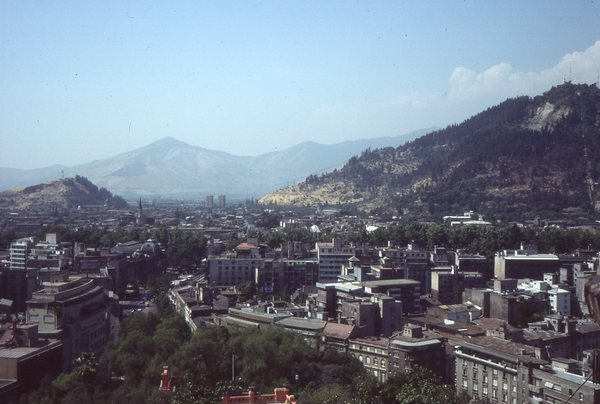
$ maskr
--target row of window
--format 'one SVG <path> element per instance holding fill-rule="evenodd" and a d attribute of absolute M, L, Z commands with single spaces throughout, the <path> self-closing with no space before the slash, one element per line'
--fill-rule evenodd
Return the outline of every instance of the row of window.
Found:
<path fill-rule="evenodd" d="M 360 362 L 365 364 L 367 365 L 371 365 L 371 364 L 376 367 L 380 367 L 384 369 L 386 368 L 386 361 L 383 359 L 378 360 L 377 358 L 370 359 L 372 358 L 368 356 L 363 357 L 362 355 L 359 355 L 358 358 Z"/>

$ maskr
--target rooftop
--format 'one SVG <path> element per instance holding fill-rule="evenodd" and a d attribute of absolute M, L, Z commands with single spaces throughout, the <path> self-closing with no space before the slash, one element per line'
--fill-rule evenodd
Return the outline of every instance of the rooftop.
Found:
<path fill-rule="evenodd" d="M 363 282 L 362 284 L 366 287 L 370 287 L 371 288 L 381 286 L 409 286 L 420 285 L 420 282 L 415 280 L 409 279 L 389 279 L 387 280 L 379 280 Z"/>
<path fill-rule="evenodd" d="M 276 325 L 280 325 L 287 328 L 300 329 L 314 331 L 320 331 L 325 327 L 326 323 L 325 321 L 310 319 L 297 318 L 293 317 L 289 317 L 280 320 L 276 322 Z"/>

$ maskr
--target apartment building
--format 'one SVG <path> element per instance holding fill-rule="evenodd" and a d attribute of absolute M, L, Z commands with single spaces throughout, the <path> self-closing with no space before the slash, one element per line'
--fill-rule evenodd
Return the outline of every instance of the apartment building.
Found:
<path fill-rule="evenodd" d="M 549 361 L 536 357 L 531 347 L 493 337 L 475 337 L 468 341 L 461 341 L 455 346 L 456 366 L 455 384 L 458 393 L 465 393 L 474 399 L 495 403 L 523 404 L 528 403 L 600 403 L 600 368 L 599 364 L 600 350 L 585 351 L 583 361 L 578 361 L 573 359 L 555 358 Z"/>
<path fill-rule="evenodd" d="M 234 256 L 222 256 L 220 257 L 213 257 L 208 259 L 208 265 L 210 284 L 212 286 L 233 286 L 241 284 L 245 282 L 258 282 L 259 273 L 265 268 L 265 260 L 258 257 L 242 258 L 238 258 Z"/>
<path fill-rule="evenodd" d="M 351 244 L 347 244 L 342 240 L 334 238 L 331 243 L 319 242 L 316 243 L 317 257 L 319 264 L 319 282 L 335 282 L 342 271 L 342 267 L 347 264 L 350 258 L 355 256 L 356 248 Z"/>

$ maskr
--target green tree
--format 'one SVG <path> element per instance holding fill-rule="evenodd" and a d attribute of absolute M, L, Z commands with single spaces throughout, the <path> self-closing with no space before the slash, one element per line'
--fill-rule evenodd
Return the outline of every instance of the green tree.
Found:
<path fill-rule="evenodd" d="M 463 402 L 457 397 L 453 386 L 443 384 L 440 379 L 433 375 L 429 370 L 416 366 L 415 367 L 403 373 L 396 374 L 387 380 L 382 389 L 381 398 L 384 403 L 421 404 L 421 403 L 442 404 L 457 404 Z"/>

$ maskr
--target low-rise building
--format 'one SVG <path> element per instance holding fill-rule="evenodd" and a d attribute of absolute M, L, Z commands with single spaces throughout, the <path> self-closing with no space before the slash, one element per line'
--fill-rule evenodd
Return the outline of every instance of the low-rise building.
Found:
<path fill-rule="evenodd" d="M 446 357 L 445 346 L 446 340 L 439 334 L 431 331 L 425 330 L 420 326 L 407 324 L 401 333 L 397 334 L 390 338 L 389 345 L 388 374 L 391 376 L 397 373 L 405 372 L 415 366 L 419 366 L 429 370 L 434 374 L 443 379 L 446 379 Z"/>
<path fill-rule="evenodd" d="M 495 337 L 479 337 L 468 341 L 461 341 L 455 346 L 456 364 L 456 378 L 455 382 L 458 393 L 464 393 L 475 399 L 501 403 L 562 403 L 571 402 L 594 403 L 600 402 L 600 375 L 598 361 L 600 354 L 599 350 L 585 351 L 584 360 L 578 361 L 573 359 L 555 358 L 551 360 L 539 359 L 532 348 L 525 345 L 500 339 Z"/>
<path fill-rule="evenodd" d="M 379 382 L 384 383 L 388 377 L 388 368 L 389 350 L 388 352 L 389 338 L 365 337 L 362 338 L 355 338 L 350 340 L 349 345 L 348 352 L 359 360 L 368 372 L 372 374 Z"/>
<path fill-rule="evenodd" d="M 19 323 L 15 321 L 11 324 L 6 324 L 0 327 L 0 402 L 9 402 L 16 401 L 19 395 L 36 387 L 44 375 L 57 376 L 62 370 L 62 344 L 58 339 L 50 338 L 39 338 L 38 331 L 38 325 L 34 323 Z"/>

